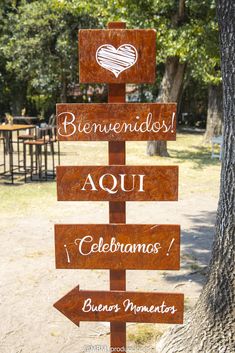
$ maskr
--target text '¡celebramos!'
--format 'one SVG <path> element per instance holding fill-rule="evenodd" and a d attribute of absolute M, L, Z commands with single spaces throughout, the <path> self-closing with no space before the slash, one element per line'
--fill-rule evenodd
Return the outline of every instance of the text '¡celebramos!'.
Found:
<path fill-rule="evenodd" d="M 94 242 L 92 235 L 88 235 L 81 238 L 76 238 L 73 244 L 78 247 L 78 251 L 81 255 L 86 256 L 90 255 L 93 253 L 113 253 L 117 252 L 124 253 L 138 253 L 157 254 L 161 248 L 161 244 L 159 242 L 151 243 L 147 244 L 143 243 L 125 244 L 118 241 L 113 236 L 110 240 L 110 243 L 105 243 L 103 237 L 100 237 L 98 242 Z M 67 248 L 66 244 L 64 248 Z"/>

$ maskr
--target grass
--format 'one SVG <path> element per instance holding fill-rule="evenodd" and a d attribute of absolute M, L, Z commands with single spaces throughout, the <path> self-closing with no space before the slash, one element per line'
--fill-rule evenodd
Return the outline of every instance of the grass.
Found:
<path fill-rule="evenodd" d="M 211 151 L 210 146 L 203 146 L 203 134 L 191 134 L 179 133 L 177 136 L 177 141 L 168 142 L 168 149 L 170 157 L 166 158 L 156 157 L 158 156 L 150 157 L 146 155 L 146 142 L 126 142 L 126 163 L 130 165 L 179 165 L 179 197 L 189 197 L 195 195 L 205 194 L 216 197 L 218 196 L 220 172 L 220 161 L 217 159 L 211 159 Z M 2 212 L 6 213 L 10 212 L 21 214 L 28 211 L 33 208 L 42 207 L 56 203 L 56 184 L 54 181 L 45 183 L 17 183 L 14 185 L 8 185 L 0 184 L 0 194 L 2 206 Z M 104 165 L 108 164 L 108 143 L 104 142 L 91 141 L 87 142 L 67 142 L 61 143 L 62 156 L 61 157 L 62 165 Z"/>
<path fill-rule="evenodd" d="M 190 269 L 193 271 L 198 271 L 202 269 L 203 268 L 196 263 L 192 263 L 191 265 L 190 263 Z"/>
<path fill-rule="evenodd" d="M 163 333 L 164 332 L 156 329 L 156 325 L 137 324 L 128 328 L 128 340 L 132 343 L 138 346 L 149 344 L 159 338 Z"/>
<path fill-rule="evenodd" d="M 158 156 L 150 157 L 146 157 L 146 143 L 140 142 L 136 143 L 130 142 L 127 145 L 127 164 L 134 164 L 171 165 L 179 165 L 179 196 L 189 196 L 192 194 L 208 193 L 206 194 L 217 197 L 218 195 L 221 162 L 217 159 L 211 159 L 211 145 L 203 145 L 203 134 L 185 134 L 179 133 L 177 136 L 177 141 L 168 142 L 168 150 L 170 157 L 166 158 L 156 157 Z"/>
<path fill-rule="evenodd" d="M 0 185 L 0 191 L 2 207 L 1 211 L 5 213 L 13 212 L 15 214 L 24 214 L 31 210 L 35 208 L 42 208 L 51 204 L 55 201 L 56 197 L 56 182 L 49 182 L 47 183 L 31 183 L 27 184 L 5 185 Z"/>

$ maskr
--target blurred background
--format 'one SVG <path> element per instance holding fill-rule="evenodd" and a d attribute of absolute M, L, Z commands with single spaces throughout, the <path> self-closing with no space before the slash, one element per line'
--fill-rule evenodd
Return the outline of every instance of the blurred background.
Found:
<path fill-rule="evenodd" d="M 127 101 L 134 102 L 176 101 L 178 105 L 178 123 L 181 128 L 205 129 L 204 141 L 209 143 L 212 137 L 221 135 L 222 123 L 222 95 L 217 20 L 214 0 L 142 0 L 98 0 L 94 1 L 80 0 L 0 0 L 0 117 L 3 122 L 6 113 L 16 116 L 23 115 L 36 116 L 46 122 L 55 110 L 55 104 L 61 102 L 107 102 L 107 87 L 103 85 L 89 85 L 79 84 L 78 63 L 78 30 L 85 28 L 106 28 L 109 21 L 125 21 L 128 28 L 153 28 L 157 30 L 156 79 L 154 85 L 127 85 Z"/>

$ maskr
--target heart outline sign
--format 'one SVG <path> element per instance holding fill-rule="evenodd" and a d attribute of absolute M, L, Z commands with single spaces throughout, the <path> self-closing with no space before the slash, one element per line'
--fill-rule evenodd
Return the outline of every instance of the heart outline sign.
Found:
<path fill-rule="evenodd" d="M 124 44 L 120 46 L 116 49 L 113 45 L 109 44 L 104 44 L 99 47 L 96 52 L 96 60 L 99 65 L 106 70 L 110 71 L 114 74 L 116 78 L 124 71 L 128 69 L 134 65 L 138 59 L 138 53 L 136 49 L 133 45 L 129 44 Z"/>

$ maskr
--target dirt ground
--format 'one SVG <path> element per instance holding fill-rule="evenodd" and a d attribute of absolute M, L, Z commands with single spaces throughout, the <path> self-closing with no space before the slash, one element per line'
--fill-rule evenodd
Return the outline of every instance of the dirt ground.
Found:
<path fill-rule="evenodd" d="M 56 202 L 56 183 L 53 181 L 45 183 L 18 183 L 14 186 L 0 184 L 1 204 L 1 231 L 0 261 L 1 284 L 0 306 L 1 310 L 0 353 L 75 353 L 97 351 L 107 352 L 110 340 L 108 323 L 83 322 L 77 327 L 53 307 L 53 303 L 79 284 L 81 289 L 109 289 L 109 272 L 105 270 L 55 270 L 53 226 L 57 223 L 108 223 L 108 205 L 104 202 Z M 162 159 L 145 156 L 145 144 L 141 143 L 127 145 L 127 164 L 180 164 L 180 197 L 178 202 L 127 202 L 127 223 L 164 224 L 181 224 L 181 271 L 127 271 L 127 290 L 140 291 L 159 291 L 185 293 L 185 311 L 189 310 L 195 303 L 199 296 L 206 277 L 206 270 L 210 257 L 214 233 L 215 218 L 218 200 L 220 164 L 219 160 L 211 161 L 206 150 L 196 150 L 201 146 L 200 137 L 179 135 L 179 142 L 188 139 L 187 145 L 188 157 L 183 154 L 183 147 L 179 144 L 175 148 L 172 142 L 169 147 L 172 158 Z M 95 164 L 107 164 L 107 144 L 94 142 L 87 143 L 67 143 L 62 146 L 62 165 Z M 148 331 L 140 331 L 144 324 L 128 324 L 128 346 L 131 352 L 151 352 L 154 348 L 154 338 L 167 329 L 168 325 L 147 325 Z M 93 344 L 93 350 L 88 346 Z"/>

